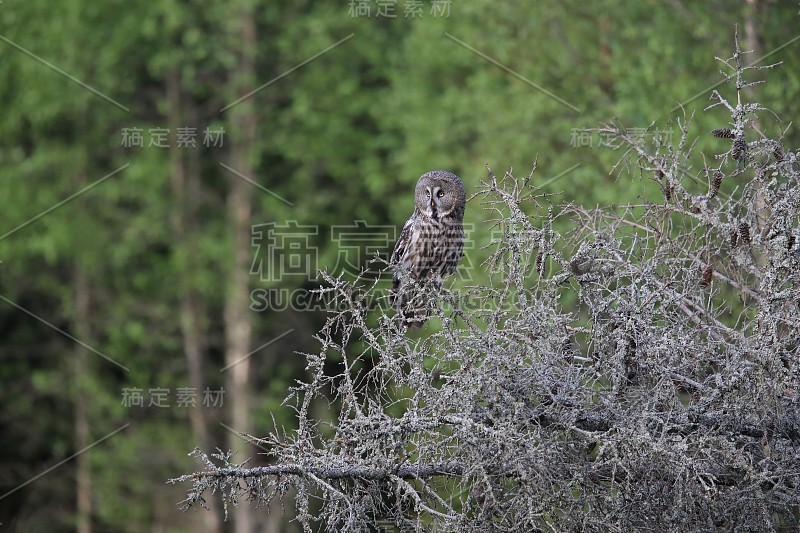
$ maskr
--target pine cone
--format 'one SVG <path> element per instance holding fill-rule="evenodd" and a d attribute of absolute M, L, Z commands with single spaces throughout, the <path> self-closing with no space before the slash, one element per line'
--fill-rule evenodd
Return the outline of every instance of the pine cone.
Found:
<path fill-rule="evenodd" d="M 730 128 L 716 128 L 711 133 L 714 137 L 721 138 L 725 138 L 734 139 L 734 134 Z"/>
<path fill-rule="evenodd" d="M 738 228 L 739 232 L 739 242 L 744 245 L 751 244 L 750 227 L 746 222 L 740 223 Z"/>
<path fill-rule="evenodd" d="M 773 153 L 773 154 L 775 158 L 778 162 L 782 162 L 784 159 L 784 155 L 782 151 L 782 148 L 780 144 L 776 142 L 774 146 Z"/>
<path fill-rule="evenodd" d="M 722 172 L 716 169 L 713 174 L 712 181 L 710 187 L 709 194 L 708 192 L 709 197 L 715 197 L 719 190 L 724 176 Z"/>
<path fill-rule="evenodd" d="M 735 139 L 732 145 L 731 156 L 736 160 L 741 160 L 748 149 L 747 144 L 743 137 L 740 136 Z"/>

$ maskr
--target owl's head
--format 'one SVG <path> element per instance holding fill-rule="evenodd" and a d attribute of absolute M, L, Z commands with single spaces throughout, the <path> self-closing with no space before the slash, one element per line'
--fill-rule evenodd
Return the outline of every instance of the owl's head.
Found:
<path fill-rule="evenodd" d="M 442 217 L 449 217 L 459 221 L 463 220 L 466 198 L 466 190 L 460 178 L 454 174 L 441 170 L 435 170 L 422 175 L 417 182 L 415 193 L 415 206 L 423 214 L 437 220 Z"/>

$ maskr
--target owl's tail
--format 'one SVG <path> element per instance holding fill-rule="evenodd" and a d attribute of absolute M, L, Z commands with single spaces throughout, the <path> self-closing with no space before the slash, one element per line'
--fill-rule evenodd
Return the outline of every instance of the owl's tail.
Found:
<path fill-rule="evenodd" d="M 409 279 L 404 279 L 396 273 L 393 277 L 393 285 L 390 297 L 390 303 L 397 311 L 397 319 L 400 324 L 410 329 L 420 329 L 430 316 L 434 300 L 433 283 L 422 283 Z"/>

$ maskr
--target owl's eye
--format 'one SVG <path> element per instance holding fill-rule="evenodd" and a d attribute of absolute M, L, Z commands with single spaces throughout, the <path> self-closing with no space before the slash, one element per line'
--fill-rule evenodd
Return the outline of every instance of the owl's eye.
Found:
<path fill-rule="evenodd" d="M 443 197 L 445 193 L 441 190 L 439 190 L 437 194 L 437 197 L 441 198 Z"/>
<path fill-rule="evenodd" d="M 431 197 L 431 193 L 430 189 L 427 189 L 426 191 L 426 195 L 429 199 Z"/>

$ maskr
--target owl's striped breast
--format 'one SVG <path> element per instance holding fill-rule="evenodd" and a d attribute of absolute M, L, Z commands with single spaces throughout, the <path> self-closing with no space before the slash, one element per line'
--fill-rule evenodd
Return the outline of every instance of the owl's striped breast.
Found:
<path fill-rule="evenodd" d="M 438 277 L 450 275 L 455 271 L 461 258 L 463 250 L 464 233 L 462 224 L 458 221 L 447 218 L 437 220 L 429 217 L 422 216 L 415 219 L 411 237 L 406 248 L 402 263 L 414 278 Z"/>

